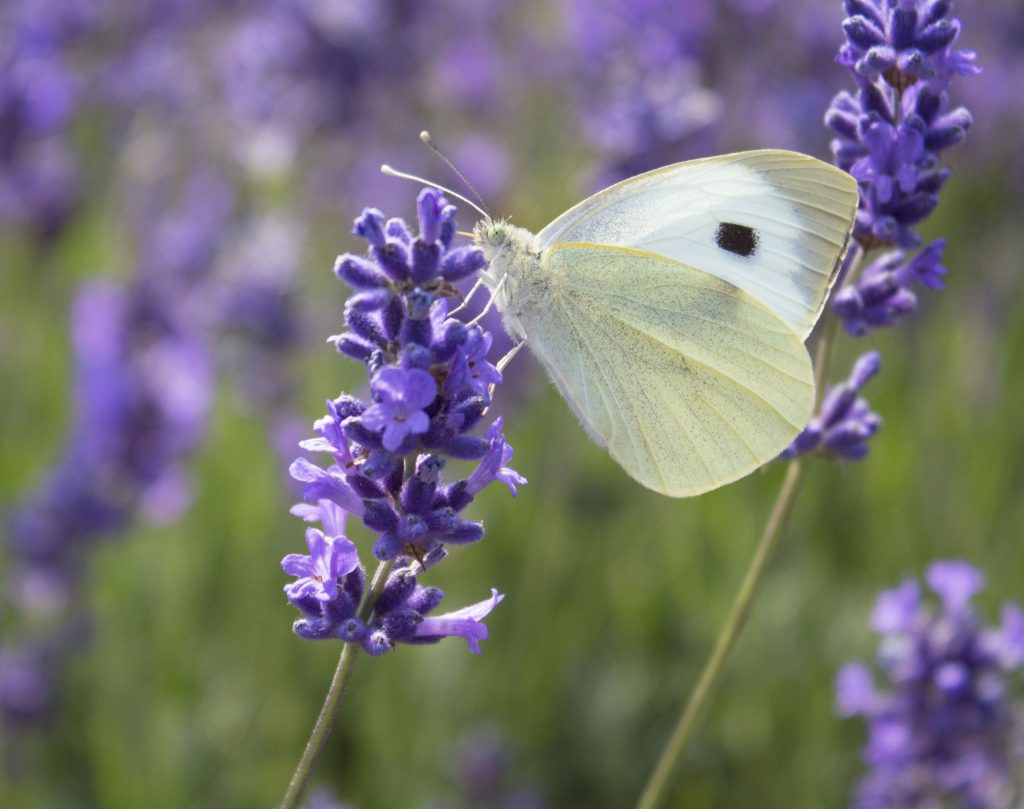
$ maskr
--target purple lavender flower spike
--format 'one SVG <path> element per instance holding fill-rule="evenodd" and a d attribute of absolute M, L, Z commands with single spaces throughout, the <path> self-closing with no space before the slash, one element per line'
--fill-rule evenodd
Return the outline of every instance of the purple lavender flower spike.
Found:
<path fill-rule="evenodd" d="M 467 279 L 487 264 L 478 248 L 454 245 L 454 209 L 438 190 L 426 189 L 416 199 L 420 233 L 414 236 L 405 223 L 368 208 L 356 221 L 355 232 L 369 242 L 368 258 L 342 255 L 335 264 L 336 275 L 355 289 L 344 310 L 348 331 L 331 339 L 343 352 L 364 362 L 370 384 L 371 402 L 344 395 L 328 402 L 328 414 L 313 425 L 318 436 L 299 443 L 305 450 L 327 454 L 333 462 L 327 469 L 301 457 L 289 467 L 310 503 L 294 506 L 291 513 L 324 527 L 307 529 L 310 555 L 288 555 L 282 565 L 299 579 L 286 587 L 290 602 L 304 615 L 292 627 L 302 639 L 335 639 L 358 644 L 371 656 L 384 654 L 401 643 L 422 644 L 460 635 L 475 653 L 488 631 L 482 620 L 503 596 L 440 616 L 430 616 L 444 598 L 441 590 L 419 584 L 418 578 L 446 557 L 446 545 L 475 543 L 484 537 L 484 525 L 461 515 L 475 497 L 494 480 L 505 484 L 514 495 L 527 480 L 509 466 L 513 453 L 502 432 L 502 419 L 495 419 L 483 437 L 471 434 L 481 422 L 501 377 L 488 356 L 493 340 L 486 330 L 451 317 L 448 300 L 459 295 L 452 281 Z M 359 614 L 366 574 L 341 531 L 345 512 L 358 516 L 375 535 L 373 555 L 394 566 L 370 615 Z M 443 479 L 447 459 L 477 460 L 476 469 L 466 478 L 446 483 Z"/>
<path fill-rule="evenodd" d="M 817 453 L 849 459 L 860 459 L 866 456 L 868 451 L 868 441 L 881 427 L 881 418 L 871 410 L 867 402 L 858 394 L 868 380 L 877 373 L 880 367 L 880 355 L 876 352 L 870 352 L 857 360 L 847 381 L 828 389 L 823 399 L 819 413 L 810 420 L 805 428 L 781 455 L 786 458 L 792 458 L 811 453 Z"/>
<path fill-rule="evenodd" d="M 916 581 L 912 579 L 881 595 L 871 624 L 882 637 L 878 658 L 881 685 L 876 686 L 868 667 L 861 663 L 847 664 L 837 678 L 837 708 L 840 716 L 864 715 L 870 728 L 863 756 L 871 771 L 857 785 L 853 805 L 859 809 L 930 809 L 937 806 L 961 806 L 982 809 L 1007 809 L 1014 804 L 1015 774 L 1024 727 L 1008 696 L 1007 679 L 1019 673 L 1024 662 L 1019 606 L 1006 605 L 1002 628 L 985 628 L 971 606 L 971 599 L 982 586 L 983 574 L 964 561 L 943 561 L 930 565 L 925 578 L 938 600 L 924 598 Z"/>
<path fill-rule="evenodd" d="M 952 3 L 945 0 L 847 0 L 846 39 L 836 60 L 852 70 L 857 93 L 841 92 L 834 99 L 824 121 L 837 134 L 831 145 L 837 164 L 858 179 L 861 195 L 853 236 L 864 250 L 880 247 L 898 248 L 875 259 L 853 283 L 849 283 L 834 296 L 832 305 L 850 334 L 863 337 L 873 328 L 890 326 L 917 307 L 916 284 L 939 290 L 945 270 L 941 263 L 944 241 L 938 240 L 910 257 L 906 251 L 917 248 L 922 240 L 914 228 L 934 211 L 949 172 L 941 167 L 940 153 L 962 141 L 973 121 L 966 108 L 950 108 L 948 91 L 954 77 L 977 73 L 973 53 L 953 48 L 961 28 L 959 20 L 950 17 Z"/>
<path fill-rule="evenodd" d="M 965 51 L 952 51 L 951 46 L 960 33 L 960 21 L 947 18 L 951 3 L 945 0 L 848 0 L 845 4 L 849 16 L 842 24 L 847 38 L 836 59 L 839 63 L 852 68 L 860 75 L 870 80 L 883 78 L 894 87 L 906 87 L 920 80 L 932 79 L 945 71 L 972 72 L 973 53 Z"/>

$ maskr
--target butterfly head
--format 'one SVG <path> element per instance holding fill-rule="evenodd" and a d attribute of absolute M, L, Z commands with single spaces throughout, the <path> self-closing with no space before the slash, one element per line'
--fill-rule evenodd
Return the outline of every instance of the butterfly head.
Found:
<path fill-rule="evenodd" d="M 508 242 L 511 225 L 505 220 L 494 220 L 489 217 L 477 221 L 473 233 L 474 241 L 488 253 L 500 250 Z"/>
<path fill-rule="evenodd" d="M 534 252 L 534 235 L 527 230 L 513 225 L 506 220 L 495 220 L 486 218 L 477 222 L 473 234 L 474 242 L 483 249 L 489 260 L 504 254 L 511 255 Z"/>

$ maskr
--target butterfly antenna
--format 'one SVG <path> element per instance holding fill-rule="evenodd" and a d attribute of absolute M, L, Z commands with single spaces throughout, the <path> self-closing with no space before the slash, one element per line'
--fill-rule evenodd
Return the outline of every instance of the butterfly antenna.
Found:
<path fill-rule="evenodd" d="M 436 188 L 447 194 L 464 202 L 476 210 L 488 220 L 491 218 L 489 213 L 485 210 L 466 197 L 438 183 L 433 182 L 420 177 L 396 170 L 387 164 L 382 164 L 379 171 L 388 176 L 413 181 L 423 185 Z"/>
<path fill-rule="evenodd" d="M 429 131 L 423 130 L 420 134 L 420 140 L 448 165 L 451 170 L 461 179 L 480 203 L 480 207 L 486 210 L 486 205 L 481 195 L 465 175 L 436 145 L 433 141 Z"/>

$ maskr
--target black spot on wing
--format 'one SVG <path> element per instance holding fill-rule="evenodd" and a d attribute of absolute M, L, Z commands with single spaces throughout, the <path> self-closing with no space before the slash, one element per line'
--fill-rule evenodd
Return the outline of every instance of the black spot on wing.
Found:
<path fill-rule="evenodd" d="M 748 226 L 732 223 L 724 222 L 719 224 L 716 234 L 716 243 L 719 248 L 743 257 L 749 257 L 756 251 L 758 244 L 758 236 L 755 230 Z"/>

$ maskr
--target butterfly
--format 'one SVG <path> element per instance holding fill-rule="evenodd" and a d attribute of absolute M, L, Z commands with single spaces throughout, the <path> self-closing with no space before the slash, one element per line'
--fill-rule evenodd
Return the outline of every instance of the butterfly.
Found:
<path fill-rule="evenodd" d="M 486 280 L 511 336 L 532 351 L 592 438 L 634 479 L 651 490 L 675 497 L 695 496 L 743 477 L 778 456 L 808 422 L 815 403 L 815 376 L 804 342 L 819 317 L 845 257 L 858 201 L 857 182 L 846 172 L 808 156 L 781 150 L 758 150 L 678 163 L 624 180 L 584 200 L 537 233 L 486 217 L 474 228 L 474 238 L 489 258 Z"/>

